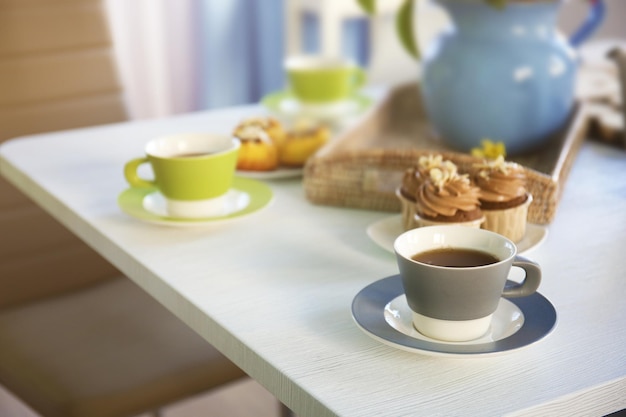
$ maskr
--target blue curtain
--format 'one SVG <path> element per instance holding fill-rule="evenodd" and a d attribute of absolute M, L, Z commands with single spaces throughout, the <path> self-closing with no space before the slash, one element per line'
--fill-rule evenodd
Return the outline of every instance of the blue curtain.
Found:
<path fill-rule="evenodd" d="M 360 19 L 349 19 L 344 22 L 342 28 L 342 43 L 341 47 L 342 55 L 350 58 L 361 65 L 366 66 L 369 58 L 368 40 L 369 38 L 369 25 L 367 19 L 362 18 Z M 303 50 L 310 53 L 314 53 L 319 51 L 319 26 L 317 16 L 308 13 L 303 16 Z"/>
<path fill-rule="evenodd" d="M 266 94 L 283 89 L 285 85 L 285 78 L 282 65 L 284 57 L 284 0 L 199 0 L 197 15 L 199 31 L 199 58 L 201 86 L 198 95 L 198 109 L 205 109 L 257 102 Z M 368 25 L 366 19 L 355 19 L 344 23 L 341 49 L 345 56 L 351 57 L 364 66 L 367 62 Z M 318 29 L 316 16 L 305 16 L 303 18 L 303 49 L 308 52 L 315 52 L 318 48 Z"/>

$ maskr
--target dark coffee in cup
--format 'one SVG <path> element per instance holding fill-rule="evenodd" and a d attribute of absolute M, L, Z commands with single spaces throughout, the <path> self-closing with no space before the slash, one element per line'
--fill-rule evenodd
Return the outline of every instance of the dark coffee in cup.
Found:
<path fill-rule="evenodd" d="M 447 267 L 474 267 L 487 265 L 499 262 L 501 260 L 489 253 L 483 251 L 470 249 L 458 248 L 441 248 L 418 253 L 410 258 L 416 261 L 431 265 Z"/>

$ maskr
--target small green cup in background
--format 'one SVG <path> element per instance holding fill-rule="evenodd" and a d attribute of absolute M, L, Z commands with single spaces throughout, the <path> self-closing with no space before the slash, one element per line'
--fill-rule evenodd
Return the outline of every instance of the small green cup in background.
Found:
<path fill-rule="evenodd" d="M 285 62 L 285 67 L 291 91 L 298 100 L 308 103 L 325 104 L 347 99 L 356 92 L 365 84 L 366 76 L 364 70 L 350 60 L 342 58 L 335 58 L 313 55 L 290 56 Z"/>
<path fill-rule="evenodd" d="M 231 187 L 235 171 L 238 151 L 240 144 L 238 140 L 228 135 L 201 133 L 186 133 L 156 138 L 147 143 L 145 150 L 146 156 L 134 159 L 125 164 L 124 174 L 127 181 L 132 187 L 157 188 L 166 199 L 168 213 L 175 217 L 200 217 L 209 216 L 223 204 L 220 197 L 224 196 Z M 138 173 L 139 166 L 150 163 L 155 179 L 144 179 Z"/>

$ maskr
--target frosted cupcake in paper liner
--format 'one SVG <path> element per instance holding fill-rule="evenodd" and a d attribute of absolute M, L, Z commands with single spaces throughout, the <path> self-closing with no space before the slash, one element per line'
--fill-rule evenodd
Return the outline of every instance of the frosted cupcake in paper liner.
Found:
<path fill-rule="evenodd" d="M 401 185 L 396 190 L 396 195 L 401 203 L 402 219 L 402 223 L 404 230 L 409 230 L 418 227 L 415 217 L 416 212 L 415 210 L 416 198 L 419 188 L 426 178 L 430 177 L 430 171 L 434 168 L 438 168 L 444 171 L 457 173 L 457 166 L 452 162 L 448 160 L 443 160 L 442 155 L 427 155 L 419 158 L 418 163 L 414 166 L 409 168 L 405 171 Z"/>
<path fill-rule="evenodd" d="M 528 208 L 532 201 L 532 197 L 526 188 L 526 177 L 523 167 L 517 164 L 505 161 L 500 155 L 496 160 L 489 160 L 474 166 L 473 181 L 480 189 L 480 196 L 481 208 L 485 216 L 485 221 L 482 225 L 482 228 L 501 234 L 515 242 L 521 241 L 525 235 L 527 222 Z"/>
<path fill-rule="evenodd" d="M 470 227 L 479 228 L 485 219 L 481 209 L 479 200 L 480 192 L 479 188 L 472 184 L 467 174 L 461 176 L 455 171 L 448 171 L 437 168 L 433 168 L 418 190 L 415 206 L 416 213 L 415 220 L 419 227 L 446 224 L 452 224 Z"/>

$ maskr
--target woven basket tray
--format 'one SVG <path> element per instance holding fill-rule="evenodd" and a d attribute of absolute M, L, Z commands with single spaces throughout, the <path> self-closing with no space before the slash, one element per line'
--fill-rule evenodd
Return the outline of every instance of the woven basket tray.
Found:
<path fill-rule="evenodd" d="M 421 155 L 436 153 L 456 163 L 461 171 L 465 171 L 477 160 L 468 154 L 454 152 L 435 137 L 420 101 L 416 83 L 395 88 L 382 100 L 379 106 L 362 119 L 358 125 L 338 137 L 309 160 L 305 168 L 303 184 L 308 201 L 316 204 L 394 212 L 400 212 L 400 204 L 395 194 L 395 190 L 401 182 L 404 171 L 415 163 Z M 527 187 L 533 196 L 533 202 L 529 209 L 528 220 L 533 223 L 546 224 L 553 219 L 563 186 L 577 152 L 587 132 L 588 119 L 581 106 L 577 106 L 564 129 L 553 137 L 539 152 L 507 158 L 524 166 L 527 174 Z"/>

